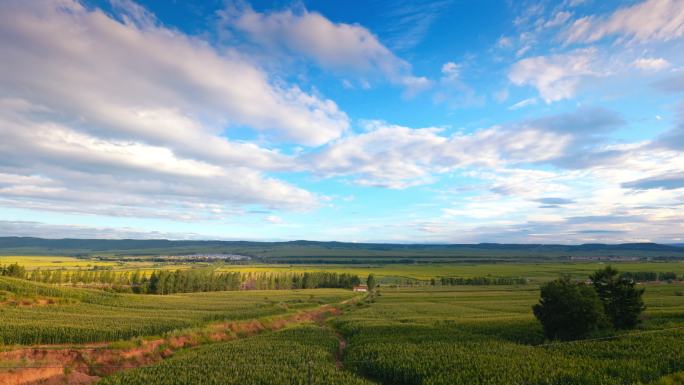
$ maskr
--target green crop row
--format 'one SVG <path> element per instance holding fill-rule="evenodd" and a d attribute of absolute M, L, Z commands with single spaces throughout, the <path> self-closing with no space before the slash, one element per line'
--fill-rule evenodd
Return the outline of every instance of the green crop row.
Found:
<path fill-rule="evenodd" d="M 248 385 L 257 384 L 280 385 L 368 385 L 372 383 L 349 372 L 336 367 L 334 359 L 338 346 L 338 341 L 334 333 L 317 326 L 306 325 L 236 341 L 211 345 L 190 349 L 158 364 L 125 372 L 104 379 L 97 384 L 104 385 L 134 385 L 138 384 L 177 385 Z"/>
<path fill-rule="evenodd" d="M 566 343 L 545 342 L 539 326 L 532 317 L 530 307 L 537 299 L 526 290 L 511 288 L 508 292 L 501 290 L 492 295 L 492 290 L 421 291 L 415 290 L 383 291 L 375 301 L 341 317 L 336 324 L 349 341 L 344 362 L 346 366 L 362 375 L 382 383 L 402 385 L 517 384 L 586 384 L 607 385 L 648 383 L 673 372 L 684 370 L 684 298 L 675 294 L 679 288 L 674 284 L 647 287 L 647 304 L 649 308 L 642 328 L 627 335 L 619 335 L 606 339 Z"/>
<path fill-rule="evenodd" d="M 10 292 L 17 296 L 63 298 L 70 301 L 34 306 L 10 306 L 0 304 L 0 344 L 23 344 L 82 343 L 121 340 L 141 336 L 155 335 L 181 328 L 193 327 L 215 321 L 250 319 L 285 313 L 290 310 L 337 302 L 353 296 L 351 291 L 335 289 L 284 291 L 221 292 L 183 294 L 160 296 L 108 293 L 96 290 L 57 287 L 0 276 L 0 290 Z"/>

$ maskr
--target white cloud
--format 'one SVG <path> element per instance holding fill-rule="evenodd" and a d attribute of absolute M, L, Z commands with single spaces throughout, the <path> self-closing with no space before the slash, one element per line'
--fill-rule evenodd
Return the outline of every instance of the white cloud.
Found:
<path fill-rule="evenodd" d="M 49 119 L 52 115 L 44 113 L 40 116 L 17 114 L 1 103 L 5 107 L 4 114 L 0 114 L 0 130 L 3 140 L 0 144 L 0 172 L 13 177 L 14 182 L 7 176 L 0 185 L 0 203 L 15 207 L 40 208 L 48 210 L 97 213 L 128 216 L 136 213 L 142 216 L 158 216 L 169 207 L 168 214 L 160 215 L 184 219 L 183 210 L 190 206 L 198 207 L 197 218 L 210 213 L 209 205 L 231 207 L 235 205 L 258 204 L 273 207 L 299 209 L 316 206 L 316 197 L 308 192 L 274 179 L 265 177 L 258 171 L 242 166 L 234 166 L 179 156 L 168 148 L 134 141 L 99 137 L 75 130 Z"/>
<path fill-rule="evenodd" d="M 61 2 L 45 1 L 23 2 L 15 1 L 3 2 L 0 17 L 0 33 L 13 38 L 2 39 L 0 46 L 3 58 L 3 69 L 0 80 L 6 93 L 72 116 L 79 116 L 84 126 L 95 126 L 102 130 L 124 132 L 128 135 L 146 135 L 145 141 L 155 137 L 173 138 L 184 137 L 188 131 L 197 131 L 195 127 L 188 127 L 189 123 L 208 122 L 206 129 L 213 135 L 230 125 L 245 125 L 269 134 L 273 138 L 317 145 L 338 137 L 348 126 L 348 119 L 333 102 L 306 93 L 297 87 L 277 84 L 264 73 L 234 52 L 219 53 L 204 42 L 161 27 L 119 23 L 98 10 L 89 10 L 74 1 L 66 0 Z"/>
<path fill-rule="evenodd" d="M 411 65 L 398 57 L 379 40 L 371 31 L 357 24 L 335 23 L 318 13 L 310 12 L 303 8 L 297 11 L 290 9 L 275 12 L 261 13 L 254 10 L 246 4 L 239 7 L 232 7 L 221 13 L 224 27 L 244 33 L 254 42 L 270 50 L 283 49 L 295 54 L 305 56 L 324 68 L 347 74 L 355 74 L 366 77 L 380 75 L 395 84 L 406 86 L 408 94 L 413 94 L 427 87 L 430 83 L 427 78 L 414 76 L 411 72 Z"/>
<path fill-rule="evenodd" d="M 505 36 L 501 36 L 497 41 L 496 46 L 500 48 L 511 48 L 513 45 L 512 39 L 509 37 Z"/>
<path fill-rule="evenodd" d="M 528 98 L 518 102 L 512 105 L 507 109 L 511 110 L 515 110 L 535 105 L 537 104 L 537 98 L 532 97 L 534 98 Z"/>
<path fill-rule="evenodd" d="M 571 17 L 573 15 L 569 12 L 565 11 L 560 11 L 555 14 L 553 18 L 548 21 L 544 24 L 544 27 L 549 28 L 557 27 L 562 25 L 566 23 Z"/>
<path fill-rule="evenodd" d="M 319 145 L 338 137 L 348 128 L 348 118 L 333 102 L 275 80 L 235 52 L 214 50 L 205 42 L 159 26 L 154 16 L 132 2 L 120 0 L 114 3 L 120 22 L 96 9 L 87 8 L 72 0 L 24 2 L 7 1 L 0 3 L 0 52 L 2 58 L 0 112 L 0 173 L 8 176 L 0 185 L 0 204 L 7 206 L 108 215 L 161 217 L 188 220 L 237 214 L 241 206 L 253 204 L 286 209 L 304 209 L 317 206 L 316 195 L 263 174 L 267 171 L 290 170 L 295 167 L 294 158 L 254 144 L 228 140 L 233 126 L 248 127 L 269 140 L 293 141 L 306 145 Z"/>
<path fill-rule="evenodd" d="M 642 42 L 653 40 L 666 41 L 684 36 L 684 5 L 681 0 L 648 0 L 633 5 L 621 8 L 608 17 L 589 16 L 578 19 L 572 24 L 564 34 L 566 41 L 570 43 L 591 43 L 613 35 L 618 35 L 620 40 L 632 40 Z"/>
<path fill-rule="evenodd" d="M 548 56 L 540 56 L 523 59 L 514 64 L 508 74 L 509 80 L 518 86 L 531 85 L 537 89 L 541 97 L 546 103 L 550 103 L 573 97 L 582 80 L 588 76 L 598 76 L 599 74 L 595 69 L 596 53 L 595 49 L 580 49 L 567 54 L 560 54 Z"/>
<path fill-rule="evenodd" d="M 657 71 L 670 67 L 670 63 L 666 60 L 662 58 L 640 58 L 635 60 L 632 64 L 634 67 L 639 69 Z"/>
<path fill-rule="evenodd" d="M 591 163 L 585 159 L 576 162 L 578 152 L 589 153 L 595 148 L 600 148 L 603 135 L 619 127 L 624 123 L 618 115 L 611 111 L 599 108 L 581 108 L 572 112 L 523 121 L 502 126 L 495 126 L 468 133 L 445 134 L 443 129 L 433 127 L 415 129 L 374 121 L 367 123 L 365 132 L 344 137 L 316 151 L 303 155 L 300 160 L 305 168 L 322 177 L 350 177 L 356 184 L 393 188 L 403 188 L 432 182 L 436 175 L 456 170 L 498 168 L 534 163 L 548 163 L 574 169 L 588 168 Z"/>
<path fill-rule="evenodd" d="M 451 79 L 452 78 L 458 78 L 460 73 L 460 65 L 456 63 L 452 62 L 448 62 L 444 64 L 443 63 L 441 70 L 442 74 L 447 78 Z"/>
<path fill-rule="evenodd" d="M 537 170 L 521 168 L 493 168 L 468 172 L 469 177 L 488 182 L 487 187 L 491 192 L 479 190 L 449 201 L 451 205 L 443 209 L 443 217 L 416 224 L 428 239 L 455 242 L 494 242 L 555 243 L 665 241 L 682 238 L 681 233 L 684 229 L 684 187 L 681 170 L 684 166 L 684 155 L 675 151 L 656 149 L 646 144 L 621 146 L 627 153 L 622 162 L 595 166 L 582 170 Z"/>
<path fill-rule="evenodd" d="M 271 224 L 283 224 L 284 222 L 284 221 L 281 217 L 273 215 L 269 215 L 269 216 L 264 217 L 264 221 Z"/>
<path fill-rule="evenodd" d="M 403 188 L 432 182 L 434 173 L 442 173 L 465 167 L 495 167 L 500 164 L 513 163 L 536 162 L 560 156 L 571 139 L 568 134 L 556 132 L 545 132 L 541 129 L 531 126 L 520 129 L 510 129 L 495 127 L 481 130 L 471 134 L 441 135 L 441 129 L 437 128 L 412 129 L 400 126 L 388 125 L 382 122 L 374 122 L 369 124 L 367 132 L 338 140 L 320 151 L 308 155 L 305 160 L 313 173 L 327 177 L 340 176 L 352 176 L 355 184 L 393 188 Z"/>
<path fill-rule="evenodd" d="M 145 230 L 127 227 L 117 228 L 104 226 L 96 227 L 91 226 L 71 225 L 66 224 L 62 225 L 51 224 L 32 221 L 12 221 L 0 220 L 0 236 L 16 236 L 35 237 L 59 239 L 63 238 L 108 239 L 165 239 L 180 240 L 207 239 L 207 237 L 196 233 L 162 232 Z"/>

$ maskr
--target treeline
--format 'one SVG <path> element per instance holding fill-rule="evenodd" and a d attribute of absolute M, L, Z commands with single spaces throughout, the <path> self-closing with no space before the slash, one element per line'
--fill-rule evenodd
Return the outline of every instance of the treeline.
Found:
<path fill-rule="evenodd" d="M 186 292 L 241 290 L 277 290 L 300 289 L 329 288 L 346 288 L 350 289 L 354 286 L 360 284 L 360 279 L 357 275 L 320 272 L 288 273 L 250 272 L 246 273 L 234 272 L 217 272 L 205 270 L 192 270 L 160 271 L 153 272 L 147 280 L 143 279 L 137 286 L 147 289 L 143 292 L 154 294 L 165 294 Z M 136 284 L 131 283 L 135 291 Z"/>
<path fill-rule="evenodd" d="M 527 279 L 522 277 L 471 277 L 467 278 L 459 277 L 442 277 L 438 279 L 432 279 L 431 283 L 433 286 L 439 283 L 443 286 L 468 285 L 504 285 L 527 284 Z"/>
<path fill-rule="evenodd" d="M 673 281 L 678 279 L 676 272 L 624 272 L 620 274 L 621 278 L 628 279 L 638 282 L 663 281 Z"/>
<path fill-rule="evenodd" d="M 150 272 L 136 271 L 132 272 L 107 270 L 42 270 L 38 269 L 28 272 L 20 265 L 11 265 L 0 267 L 0 274 L 51 284 L 94 287 L 119 292 L 129 292 L 145 294 L 164 294 L 213 291 L 246 290 L 275 290 L 325 288 L 351 288 L 361 282 L 357 275 L 328 272 L 283 273 L 261 272 L 221 272 L 211 269 L 159 270 Z"/>

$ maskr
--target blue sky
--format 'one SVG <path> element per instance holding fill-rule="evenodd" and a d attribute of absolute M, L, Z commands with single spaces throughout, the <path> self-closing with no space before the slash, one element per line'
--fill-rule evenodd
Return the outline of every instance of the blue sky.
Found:
<path fill-rule="evenodd" d="M 611 1 L 581 0 L 549 1 L 142 1 L 8 0 L 0 6 L 0 235 L 59 237 L 288 240 L 297 239 L 382 242 L 454 242 L 584 243 L 589 242 L 684 242 L 684 0 Z"/>

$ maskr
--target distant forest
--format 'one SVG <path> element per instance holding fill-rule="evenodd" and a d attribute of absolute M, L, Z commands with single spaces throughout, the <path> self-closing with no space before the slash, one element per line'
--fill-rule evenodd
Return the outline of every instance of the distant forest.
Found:
<path fill-rule="evenodd" d="M 259 262 L 278 263 L 402 263 L 425 262 L 490 262 L 554 260 L 567 260 L 578 257 L 593 258 L 604 257 L 618 260 L 631 258 L 657 260 L 671 260 L 684 259 L 684 247 L 651 243 L 560 245 L 528 244 L 500 244 L 492 243 L 470 244 L 405 244 L 357 243 L 301 241 L 281 242 L 154 240 L 56 239 L 48 239 L 24 237 L 0 237 L 0 255 L 65 255 L 105 259 L 118 259 L 122 257 L 148 257 L 164 255 L 219 254 L 236 254 L 248 256 Z"/>

